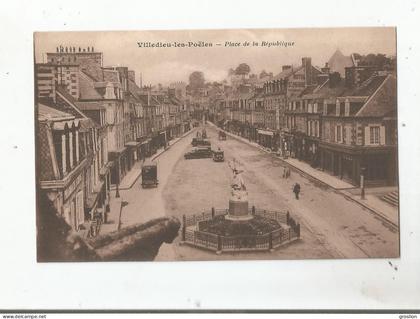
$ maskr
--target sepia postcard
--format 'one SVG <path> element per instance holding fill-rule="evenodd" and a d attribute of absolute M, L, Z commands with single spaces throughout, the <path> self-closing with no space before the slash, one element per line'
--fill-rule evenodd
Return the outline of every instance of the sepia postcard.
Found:
<path fill-rule="evenodd" d="M 400 256 L 398 167 L 396 29 L 388 27 L 347 28 L 257 29 L 153 31 L 34 32 L 34 62 L 37 211 L 37 262 L 74 261 L 172 261 L 391 258 Z"/>

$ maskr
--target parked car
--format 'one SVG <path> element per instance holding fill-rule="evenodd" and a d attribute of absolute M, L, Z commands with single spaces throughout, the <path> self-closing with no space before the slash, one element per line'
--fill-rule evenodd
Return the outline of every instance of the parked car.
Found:
<path fill-rule="evenodd" d="M 142 167 L 142 186 L 143 188 L 148 187 L 157 187 L 158 183 L 157 174 L 157 162 L 153 162 L 149 161 L 151 162 L 146 162 Z"/>
<path fill-rule="evenodd" d="M 184 154 L 184 158 L 187 159 L 194 159 L 207 158 L 211 158 L 213 155 L 213 153 L 210 147 L 197 147 Z"/>
<path fill-rule="evenodd" d="M 223 162 L 224 160 L 224 151 L 219 148 L 218 150 L 213 151 L 213 161 L 218 162 Z"/>
<path fill-rule="evenodd" d="M 210 140 L 209 142 L 208 140 L 198 137 L 196 137 L 192 139 L 191 145 L 195 147 L 200 146 L 211 146 Z"/>

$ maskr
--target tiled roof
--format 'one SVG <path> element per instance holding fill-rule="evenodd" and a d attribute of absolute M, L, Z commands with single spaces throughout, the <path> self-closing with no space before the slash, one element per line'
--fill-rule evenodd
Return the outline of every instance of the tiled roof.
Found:
<path fill-rule="evenodd" d="M 90 77 L 93 80 L 97 82 L 103 81 L 104 76 L 103 75 L 103 70 L 99 65 L 93 64 L 87 64 L 83 69 L 83 73 Z"/>
<path fill-rule="evenodd" d="M 118 71 L 114 70 L 103 69 L 103 81 L 106 81 L 115 83 L 119 83 L 119 75 Z"/>
<path fill-rule="evenodd" d="M 79 81 L 80 91 L 79 89 L 80 95 L 80 99 L 85 100 L 102 100 L 103 98 L 101 94 L 95 89 L 94 85 L 95 81 L 88 75 L 83 71 L 84 72 L 80 72 Z"/>
<path fill-rule="evenodd" d="M 387 75 L 384 80 L 383 77 L 377 77 L 383 79 L 379 84 L 373 96 L 370 97 L 366 103 L 355 116 L 359 117 L 381 117 L 389 115 L 396 115 L 397 109 L 397 84 L 395 76 L 391 75 Z"/>
<path fill-rule="evenodd" d="M 138 87 L 136 83 L 130 79 L 128 81 L 128 88 L 130 92 L 131 93 L 137 98 L 141 95 L 143 94 L 142 90 Z"/>
<path fill-rule="evenodd" d="M 346 92 L 345 93 L 346 96 L 369 96 L 373 94 L 384 81 L 387 76 L 385 75 L 375 75 L 371 77 L 370 77 L 359 86 Z"/>
<path fill-rule="evenodd" d="M 76 117 L 70 114 L 56 109 L 43 103 L 38 103 L 38 119 L 41 120 L 48 120 L 52 121 L 57 120 L 55 121 L 67 120 L 71 120 L 75 118 Z"/>
<path fill-rule="evenodd" d="M 51 155 L 51 149 L 49 149 L 53 146 L 49 144 L 48 139 L 49 130 L 48 127 L 49 124 L 46 122 L 39 122 L 38 128 L 36 132 L 38 145 L 37 146 L 37 152 L 38 164 L 37 169 L 38 177 L 40 181 L 53 180 L 56 178 L 55 177 Z M 40 110 L 43 109 L 43 112 L 48 111 L 48 107 L 39 104 L 38 106 Z"/>
<path fill-rule="evenodd" d="M 275 76 L 270 80 L 269 81 L 273 80 L 277 80 L 284 79 L 290 76 L 301 69 L 302 69 L 302 66 L 295 68 L 293 67 L 285 70 L 281 72 Z"/>

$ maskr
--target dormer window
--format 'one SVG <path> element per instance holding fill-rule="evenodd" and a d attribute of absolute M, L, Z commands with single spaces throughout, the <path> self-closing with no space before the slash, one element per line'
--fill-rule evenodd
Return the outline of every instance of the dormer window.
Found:
<path fill-rule="evenodd" d="M 350 114 L 350 103 L 348 99 L 346 99 L 345 102 L 345 116 L 349 116 Z"/>
<path fill-rule="evenodd" d="M 106 86 L 105 95 L 105 99 L 115 99 L 115 94 L 114 89 L 112 85 L 113 84 L 109 84 Z"/>

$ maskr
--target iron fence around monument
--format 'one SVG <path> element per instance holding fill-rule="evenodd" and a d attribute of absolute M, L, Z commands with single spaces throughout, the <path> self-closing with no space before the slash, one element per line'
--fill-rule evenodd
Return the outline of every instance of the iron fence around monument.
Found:
<path fill-rule="evenodd" d="M 250 235 L 224 236 L 199 230 L 198 223 L 209 221 L 217 216 L 228 215 L 228 209 L 214 209 L 191 215 L 183 215 L 182 232 L 182 242 L 194 246 L 206 249 L 220 253 L 224 252 L 247 251 L 265 251 L 274 249 L 280 246 L 300 238 L 300 224 L 293 219 L 288 212 L 272 211 L 252 208 L 250 210 L 250 214 L 257 215 L 277 221 L 280 224 L 281 228 L 262 235 Z"/>

